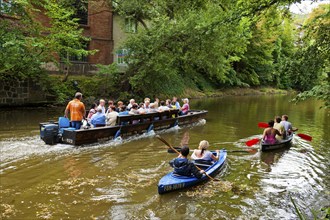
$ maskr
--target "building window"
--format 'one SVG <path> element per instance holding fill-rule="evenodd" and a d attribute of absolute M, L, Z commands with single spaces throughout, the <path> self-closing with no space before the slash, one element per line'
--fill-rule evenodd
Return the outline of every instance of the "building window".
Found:
<path fill-rule="evenodd" d="M 73 2 L 73 7 L 75 8 L 76 12 L 74 17 L 79 19 L 78 23 L 82 25 L 88 25 L 88 1 L 84 0 L 83 1 L 79 0 L 75 0 L 74 4 Z"/>
<path fill-rule="evenodd" d="M 88 61 L 88 56 L 82 55 L 84 56 L 80 56 L 66 53 L 67 52 L 62 52 L 60 56 L 61 61 L 66 60 L 68 58 L 69 61 L 72 62 L 83 62 L 87 63 Z M 84 42 L 83 49 L 88 50 L 88 43 L 86 42 L 85 44 Z"/>
<path fill-rule="evenodd" d="M 127 49 L 119 49 L 121 50 L 117 50 L 116 53 L 116 60 L 117 64 L 122 65 L 127 65 L 127 61 L 128 51 Z"/>
<path fill-rule="evenodd" d="M 88 60 L 88 57 L 86 56 L 69 55 L 69 58 L 70 62 L 86 62 L 87 64 Z"/>
<path fill-rule="evenodd" d="M 125 32 L 130 33 L 136 33 L 137 31 L 137 24 L 136 20 L 134 20 L 130 18 L 125 18 Z"/>

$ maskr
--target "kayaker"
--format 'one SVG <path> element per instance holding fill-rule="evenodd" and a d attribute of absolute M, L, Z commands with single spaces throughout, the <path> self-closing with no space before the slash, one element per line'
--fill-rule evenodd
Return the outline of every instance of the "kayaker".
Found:
<path fill-rule="evenodd" d="M 276 138 L 278 140 L 282 140 L 286 138 L 286 134 L 284 126 L 281 123 L 281 118 L 280 116 L 276 116 L 275 118 L 275 122 L 273 127 L 279 131 L 282 136 L 276 135 L 275 139 Z"/>
<path fill-rule="evenodd" d="M 217 161 L 219 158 L 219 150 L 216 150 L 217 156 L 214 156 L 214 154 L 206 149 L 209 147 L 209 142 L 205 140 L 202 140 L 199 145 L 198 150 L 197 149 L 195 150 L 194 151 L 191 157 L 191 158 L 195 160 L 200 159 L 208 161 Z"/>
<path fill-rule="evenodd" d="M 188 160 L 187 156 L 189 155 L 189 147 L 185 146 L 183 147 L 182 147 L 180 155 L 176 158 L 174 160 L 170 161 L 170 165 L 174 168 L 174 172 L 172 173 L 184 176 L 194 176 L 197 178 L 201 178 L 205 172 L 204 170 L 199 171 L 196 167 L 192 162 Z"/>
<path fill-rule="evenodd" d="M 273 128 L 274 124 L 274 120 L 270 120 L 268 123 L 268 125 L 269 127 L 264 130 L 262 138 L 266 143 L 270 144 L 274 144 L 276 141 L 276 140 L 275 136 L 277 135 L 282 136 L 278 130 Z"/>
<path fill-rule="evenodd" d="M 293 129 L 292 125 L 288 120 L 288 116 L 286 115 L 282 115 L 282 119 L 281 123 L 284 127 L 286 131 L 287 135 L 289 135 L 293 132 L 297 131 L 299 129 Z"/>

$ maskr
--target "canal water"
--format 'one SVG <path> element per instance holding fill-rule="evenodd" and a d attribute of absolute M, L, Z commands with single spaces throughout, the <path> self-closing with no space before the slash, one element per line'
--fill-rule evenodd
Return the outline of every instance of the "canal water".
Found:
<path fill-rule="evenodd" d="M 177 127 L 161 132 L 156 132 L 174 146 L 187 145 L 192 149 L 196 148 L 201 140 L 206 139 L 211 143 L 210 149 L 218 149 L 227 148 L 228 154 L 226 168 L 217 176 L 222 182 L 209 182 L 191 189 L 162 195 L 157 194 L 157 184 L 160 178 L 171 170 L 167 163 L 177 155 L 167 153 L 167 147 L 155 137 L 155 133 L 127 139 L 94 144 L 81 147 L 60 144 L 48 147 L 39 139 L 38 122 L 53 120 L 64 113 L 62 108 L 54 108 L 12 109 L 0 110 L 0 162 L 0 219 L 297 219 L 297 214 L 290 199 L 290 195 L 304 214 L 312 219 L 312 212 L 329 205 L 330 189 L 329 161 L 330 151 L 330 118 L 329 111 L 320 108 L 321 103 L 312 99 L 295 105 L 289 102 L 288 95 L 229 97 L 191 100 L 191 107 L 195 109 L 205 109 L 209 111 L 206 119 L 188 127 Z M 283 114 L 288 114 L 291 122 L 299 129 L 298 133 L 308 134 L 313 137 L 312 143 L 295 136 L 291 148 L 263 154 L 257 150 L 257 146 L 245 147 L 245 141 L 261 136 L 262 130 L 256 125 Z"/>

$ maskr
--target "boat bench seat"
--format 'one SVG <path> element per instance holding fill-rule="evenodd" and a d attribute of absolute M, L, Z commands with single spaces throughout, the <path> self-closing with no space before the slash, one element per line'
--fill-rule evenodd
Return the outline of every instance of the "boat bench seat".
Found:
<path fill-rule="evenodd" d="M 128 115 L 118 116 L 116 122 L 117 125 L 124 125 L 133 124 L 142 123 L 150 121 L 150 122 L 160 120 L 169 119 L 167 118 L 172 118 L 172 115 L 175 115 L 175 117 L 178 117 L 179 110 L 176 109 L 174 110 L 165 111 L 163 112 L 149 113 L 137 115 Z"/>
<path fill-rule="evenodd" d="M 184 178 L 188 178 L 195 177 L 193 175 L 189 176 L 182 175 L 174 173 L 172 173 L 172 176 Z"/>
<path fill-rule="evenodd" d="M 198 160 L 194 160 L 193 163 L 198 166 L 200 167 L 204 167 L 206 168 L 211 166 L 212 165 L 214 164 L 210 161 L 208 160 L 196 159 Z"/>
<path fill-rule="evenodd" d="M 75 128 L 71 127 L 70 126 L 70 122 L 68 118 L 63 117 L 59 117 L 58 123 L 59 127 L 59 133 L 62 134 L 64 130 L 68 130 L 73 131 L 71 130 L 76 130 Z"/>

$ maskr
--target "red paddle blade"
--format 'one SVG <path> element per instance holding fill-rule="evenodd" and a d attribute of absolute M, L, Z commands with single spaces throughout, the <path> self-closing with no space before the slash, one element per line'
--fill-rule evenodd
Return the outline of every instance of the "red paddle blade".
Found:
<path fill-rule="evenodd" d="M 300 134 L 297 134 L 299 137 L 303 139 L 308 141 L 312 141 L 312 137 L 308 135 L 299 133 Z"/>
<path fill-rule="evenodd" d="M 259 128 L 268 128 L 269 127 L 268 123 L 263 122 L 259 122 L 258 125 Z"/>
<path fill-rule="evenodd" d="M 246 142 L 246 144 L 249 148 L 250 147 L 256 144 L 261 140 L 257 138 L 250 140 Z"/>

